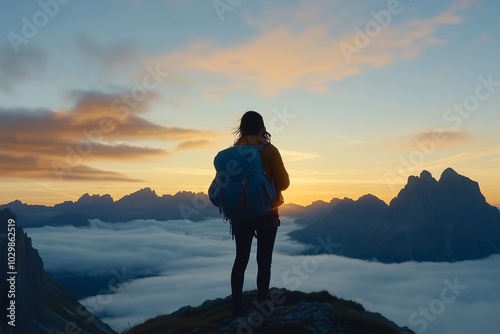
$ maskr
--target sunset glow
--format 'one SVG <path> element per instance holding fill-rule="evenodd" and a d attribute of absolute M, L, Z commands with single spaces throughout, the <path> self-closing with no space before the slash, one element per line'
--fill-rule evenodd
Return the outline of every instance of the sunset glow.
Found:
<path fill-rule="evenodd" d="M 233 144 L 235 127 L 244 111 L 255 110 L 262 114 L 275 146 L 280 150 L 292 183 L 284 194 L 285 201 L 305 205 L 317 200 L 348 197 L 356 199 L 368 192 L 389 203 L 410 177 L 428 169 L 437 180 L 447 166 L 478 182 L 487 202 L 500 208 L 500 69 L 499 2 L 494 0 L 425 2 L 372 0 L 364 3 L 331 1 L 288 1 L 285 6 L 269 1 L 242 1 L 223 11 L 210 1 L 71 1 L 66 4 L 56 0 L 11 2 L 0 15 L 0 28 L 4 37 L 0 43 L 0 204 L 18 199 L 26 203 L 51 205 L 69 200 L 75 201 L 83 194 L 110 194 L 115 200 L 147 186 L 160 195 L 183 191 L 206 192 L 215 172 L 212 163 L 216 152 Z"/>

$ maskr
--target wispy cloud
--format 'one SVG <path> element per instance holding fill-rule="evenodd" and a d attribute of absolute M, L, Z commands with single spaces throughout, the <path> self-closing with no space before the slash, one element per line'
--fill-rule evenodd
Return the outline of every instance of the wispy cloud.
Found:
<path fill-rule="evenodd" d="M 180 143 L 179 143 L 175 149 L 177 151 L 183 151 L 193 149 L 197 149 L 206 147 L 212 144 L 211 143 L 211 142 L 205 139 L 201 139 L 197 140 L 187 140 Z"/>
<path fill-rule="evenodd" d="M 155 169 L 169 175 L 180 175 L 199 176 L 199 175 L 206 176 L 214 176 L 215 174 L 215 169 L 199 168 L 186 168 L 182 167 L 184 168 L 159 168 Z"/>
<path fill-rule="evenodd" d="M 289 158 L 292 161 L 298 161 L 309 160 L 319 158 L 322 156 L 315 153 L 305 152 L 290 150 L 280 150 L 281 154 L 285 157 Z"/>
<path fill-rule="evenodd" d="M 492 145 L 484 148 L 471 150 L 462 152 L 457 154 L 453 154 L 434 160 L 430 160 L 421 164 L 415 165 L 408 168 L 401 169 L 390 173 L 386 173 L 386 175 L 405 175 L 413 173 L 417 173 L 423 170 L 443 170 L 450 166 L 453 166 L 459 163 L 481 159 L 485 157 L 494 156 L 500 154 L 500 145 Z"/>
<path fill-rule="evenodd" d="M 352 137 L 346 136 L 342 136 L 344 137 L 337 138 L 333 143 L 332 141 L 329 145 L 337 147 L 348 147 L 360 145 L 366 143 L 364 140 Z"/>
<path fill-rule="evenodd" d="M 293 175 L 293 185 L 308 185 L 319 184 L 323 185 L 330 184 L 342 185 L 375 184 L 379 184 L 383 182 L 379 179 L 372 177 L 367 173 L 354 170 L 338 170 L 329 172 L 307 169 L 292 169 L 288 171 Z"/>
<path fill-rule="evenodd" d="M 428 168 L 434 168 L 438 167 L 443 169 L 458 162 L 462 162 L 490 156 L 500 154 L 500 145 L 492 145 L 494 146 L 485 147 L 481 149 L 477 149 L 464 152 L 450 156 L 419 166 L 419 168 L 425 169 Z"/>
<path fill-rule="evenodd" d="M 405 150 L 418 149 L 422 149 L 422 147 L 434 151 L 444 150 L 463 145 L 472 141 L 478 137 L 467 132 L 465 129 L 457 130 L 436 129 L 434 130 L 424 131 L 410 136 L 406 136 L 395 139 L 390 145 L 392 147 Z"/>
<path fill-rule="evenodd" d="M 275 18 L 279 25 L 262 22 L 252 23 L 259 29 L 256 35 L 244 41 L 228 46 L 220 46 L 210 41 L 202 41 L 189 45 L 184 49 L 154 59 L 154 62 L 160 62 L 187 75 L 196 72 L 202 72 L 219 79 L 215 84 L 225 83 L 228 90 L 243 86 L 255 89 L 264 95 L 276 95 L 285 90 L 298 88 L 314 92 L 327 92 L 329 83 L 362 73 L 368 69 L 380 68 L 400 60 L 418 56 L 429 46 L 445 42 L 436 37 L 436 32 L 441 26 L 457 24 L 463 19 L 455 13 L 462 7 L 452 6 L 439 15 L 424 19 L 415 19 L 387 26 L 382 34 L 359 54 L 355 55 L 352 62 L 347 62 L 339 44 L 344 43 L 353 43 L 354 35 L 350 33 L 343 36 L 332 36 L 334 20 L 322 16 L 323 21 L 311 21 L 299 31 L 289 22 Z M 309 10 L 300 16 L 302 21 L 317 19 L 315 11 L 321 11 L 322 5 L 313 10 L 309 4 Z"/>

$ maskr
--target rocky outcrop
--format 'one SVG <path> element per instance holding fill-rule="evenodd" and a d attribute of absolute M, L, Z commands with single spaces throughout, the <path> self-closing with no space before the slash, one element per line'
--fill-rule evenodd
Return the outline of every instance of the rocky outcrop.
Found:
<path fill-rule="evenodd" d="M 244 301 L 247 311 L 245 316 L 236 318 L 231 317 L 230 297 L 208 300 L 198 307 L 186 306 L 171 314 L 157 317 L 132 328 L 125 334 L 149 334 L 160 333 L 164 334 L 185 333 L 290 333 L 346 333 L 355 334 L 359 333 L 386 334 L 413 334 L 414 332 L 405 327 L 401 328 L 378 313 L 368 312 L 358 303 L 337 298 L 325 291 L 319 292 L 307 293 L 282 289 L 272 289 L 270 301 L 260 303 L 256 301 L 256 291 L 244 292 Z"/>
<path fill-rule="evenodd" d="M 32 247 L 31 240 L 19 225 L 16 216 L 8 209 L 0 210 L 0 269 L 0 284 L 1 308 L 8 311 L 8 317 L 2 317 L 0 325 L 0 333 L 12 334 L 65 333 L 98 334 L 110 334 L 115 332 L 108 326 L 95 317 L 68 292 L 48 274 L 44 271 L 43 262 L 36 249 Z"/>
<path fill-rule="evenodd" d="M 15 215 L 8 210 L 1 210 L 0 215 L 0 257 L 0 293 L 2 297 L 1 310 L 9 309 L 7 318 L 2 317 L 2 328 L 5 333 L 38 333 L 43 323 L 44 306 L 43 301 L 43 292 L 44 278 L 43 263 L 37 251 L 32 247 L 31 240 L 21 228 L 17 227 L 17 220 Z"/>

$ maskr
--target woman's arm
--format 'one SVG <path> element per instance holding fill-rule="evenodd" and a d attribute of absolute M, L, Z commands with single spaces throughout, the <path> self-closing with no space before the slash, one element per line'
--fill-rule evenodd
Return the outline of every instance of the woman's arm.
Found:
<path fill-rule="evenodd" d="M 270 168 L 275 187 L 280 191 L 284 191 L 288 188 L 290 183 L 288 174 L 284 166 L 284 164 L 280 154 L 277 148 L 273 147 L 274 149 L 271 155 Z"/>

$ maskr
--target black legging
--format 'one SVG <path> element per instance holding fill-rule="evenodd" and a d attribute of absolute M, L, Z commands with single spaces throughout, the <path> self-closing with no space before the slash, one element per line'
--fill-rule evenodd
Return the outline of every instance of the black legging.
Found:
<path fill-rule="evenodd" d="M 233 303 L 242 303 L 242 292 L 244 280 L 244 275 L 250 256 L 252 242 L 254 235 L 254 231 L 256 231 L 257 239 L 257 262 L 258 266 L 257 283 L 258 297 L 259 301 L 269 299 L 269 287 L 271 275 L 271 270 L 272 254 L 278 227 L 269 227 L 245 230 L 235 234 L 236 248 L 236 255 L 231 275 L 232 299 Z"/>

